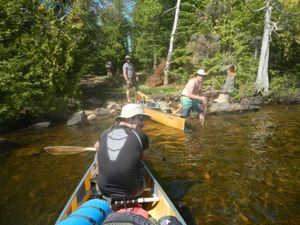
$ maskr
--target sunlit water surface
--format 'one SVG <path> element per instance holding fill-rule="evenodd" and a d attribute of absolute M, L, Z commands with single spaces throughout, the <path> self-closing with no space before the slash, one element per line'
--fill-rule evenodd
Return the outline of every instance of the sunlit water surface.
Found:
<path fill-rule="evenodd" d="M 152 122 L 147 122 L 145 130 L 150 138 L 152 154 L 147 163 L 172 200 L 177 205 L 189 224 L 279 224 L 300 225 L 300 105 L 293 106 L 270 106 L 264 107 L 258 112 L 234 115 L 211 116 L 206 118 L 204 126 L 194 124 L 190 131 L 184 132 Z M 113 123 L 113 119 L 104 119 L 86 127 L 76 128 L 69 128 L 65 126 L 57 126 L 39 131 L 26 129 L 0 136 L 21 144 L 20 148 L 10 151 L 0 150 L 0 224 L 11 225 L 47 225 L 53 224 L 93 158 L 93 152 L 84 153 L 79 155 L 53 156 L 46 153 L 41 149 L 45 146 L 60 145 L 93 146 L 100 133 Z"/>

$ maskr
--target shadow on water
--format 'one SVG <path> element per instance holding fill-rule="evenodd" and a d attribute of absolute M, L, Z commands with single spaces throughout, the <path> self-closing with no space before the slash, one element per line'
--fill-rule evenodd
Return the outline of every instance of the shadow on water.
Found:
<path fill-rule="evenodd" d="M 59 145 L 92 146 L 101 132 L 114 122 L 110 119 L 87 127 L 75 128 L 63 126 L 54 127 L 44 130 L 23 129 L 5 136 L 5 138 L 19 144 L 20 147 L 10 151 L 0 151 L 0 191 L 1 195 L 0 206 L 0 218 L 1 224 L 12 225 L 18 225 L 53 224 L 84 173 L 93 159 L 93 153 L 89 152 L 78 155 L 57 156 L 49 155 L 42 148 L 46 146 Z"/>
<path fill-rule="evenodd" d="M 299 169 L 300 161 L 300 105 L 293 106 L 273 106 L 265 107 L 259 112 L 236 115 L 213 116 L 206 118 L 204 126 L 197 126 L 190 132 L 184 132 L 152 122 L 147 122 L 146 133 L 150 136 L 151 155 L 147 163 L 157 179 L 183 214 L 189 225 L 200 224 L 268 224 L 293 225 L 300 224 L 300 173 Z M 111 118 L 86 127 L 76 128 L 71 128 L 60 126 L 38 131 L 26 129 L 5 135 L 4 138 L 18 143 L 21 147 L 0 154 L 0 191 L 1 195 L 0 204 L 0 218 L 1 224 L 12 225 L 22 225 L 53 224 L 64 205 L 92 160 L 94 154 L 90 152 L 71 156 L 51 156 L 42 151 L 43 146 L 57 145 L 74 145 L 87 147 L 93 145 L 101 132 L 114 122 Z"/>

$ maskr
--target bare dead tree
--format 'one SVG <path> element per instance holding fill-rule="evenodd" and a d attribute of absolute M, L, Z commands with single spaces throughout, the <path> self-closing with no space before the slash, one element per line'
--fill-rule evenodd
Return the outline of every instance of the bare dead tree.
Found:
<path fill-rule="evenodd" d="M 261 93 L 266 94 L 269 92 L 269 76 L 268 72 L 269 66 L 269 56 L 270 46 L 271 36 L 272 32 L 278 30 L 277 23 L 271 21 L 271 17 L 274 4 L 272 4 L 272 0 L 266 0 L 265 3 L 264 7 L 254 10 L 252 10 L 257 12 L 260 11 L 265 10 L 264 29 L 261 48 L 259 64 L 257 75 L 257 78 L 255 84 L 255 88 L 257 93 Z M 251 1 L 247 0 L 246 2 L 247 4 Z"/>
<path fill-rule="evenodd" d="M 169 45 L 168 55 L 167 56 L 166 63 L 164 71 L 164 85 L 168 85 L 169 81 L 168 77 L 169 69 L 171 61 L 173 49 L 174 42 L 174 38 L 177 27 L 177 23 L 179 15 L 180 9 L 181 0 L 177 0 L 176 9 L 174 20 L 173 27 L 171 34 Z"/>
<path fill-rule="evenodd" d="M 269 1 L 267 1 L 267 3 L 265 15 L 264 30 L 261 49 L 259 64 L 257 75 L 257 78 L 255 84 L 255 88 L 257 93 L 268 93 L 269 89 L 269 77 L 268 73 L 269 61 L 269 50 L 270 46 L 271 26 L 271 21 L 272 5 L 271 7 Z"/>

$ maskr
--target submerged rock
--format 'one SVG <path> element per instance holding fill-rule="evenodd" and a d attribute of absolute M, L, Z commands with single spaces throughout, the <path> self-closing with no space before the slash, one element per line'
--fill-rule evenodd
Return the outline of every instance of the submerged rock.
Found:
<path fill-rule="evenodd" d="M 248 111 L 256 111 L 260 109 L 260 107 L 259 106 L 251 105 L 243 105 L 238 103 L 220 102 L 218 103 L 213 103 L 210 108 L 210 110 L 209 110 L 211 114 L 216 114 L 225 112 L 229 113 L 233 113 L 235 112 L 240 113 Z"/>
<path fill-rule="evenodd" d="M 71 116 L 71 118 L 67 121 L 67 125 L 70 126 L 80 126 L 89 124 L 87 117 L 84 112 L 85 111 L 80 111 L 75 113 Z"/>
<path fill-rule="evenodd" d="M 20 147 L 20 145 L 19 144 L 14 142 L 1 137 L 0 138 L 0 154 L 1 152 L 5 152 L 5 151 L 14 149 Z"/>
<path fill-rule="evenodd" d="M 48 128 L 50 126 L 50 122 L 41 122 L 34 124 L 30 126 L 30 128 L 39 129 Z"/>

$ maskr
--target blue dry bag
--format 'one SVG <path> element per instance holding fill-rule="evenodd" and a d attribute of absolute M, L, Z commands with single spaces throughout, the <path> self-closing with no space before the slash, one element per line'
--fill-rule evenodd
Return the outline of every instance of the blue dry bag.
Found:
<path fill-rule="evenodd" d="M 100 224 L 103 222 L 107 215 L 111 213 L 112 211 L 107 202 L 103 200 L 98 199 L 94 199 L 88 201 L 83 204 L 75 211 L 67 217 L 61 221 L 58 225 L 89 225 Z"/>

